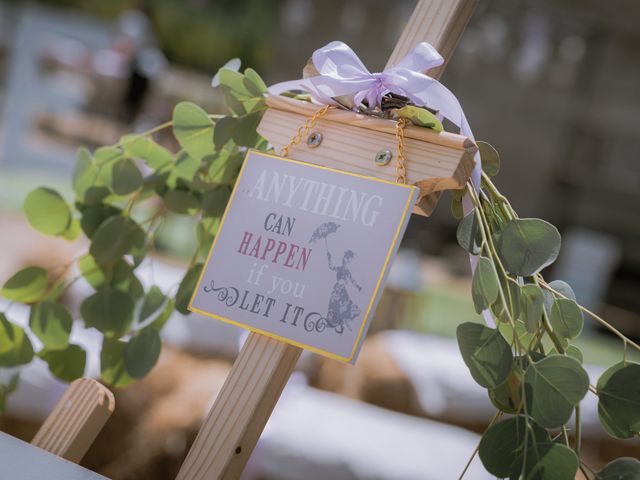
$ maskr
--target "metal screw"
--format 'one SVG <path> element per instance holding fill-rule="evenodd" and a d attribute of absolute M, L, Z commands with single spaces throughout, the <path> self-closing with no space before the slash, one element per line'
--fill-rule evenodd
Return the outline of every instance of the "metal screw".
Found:
<path fill-rule="evenodd" d="M 321 143 L 323 139 L 322 133 L 318 132 L 312 132 L 308 137 L 306 141 L 307 144 L 309 148 L 314 148 L 318 147 Z"/>
<path fill-rule="evenodd" d="M 389 164 L 392 158 L 392 153 L 389 149 L 385 149 L 378 152 L 375 157 L 375 161 L 376 165 L 381 166 L 385 166 Z"/>

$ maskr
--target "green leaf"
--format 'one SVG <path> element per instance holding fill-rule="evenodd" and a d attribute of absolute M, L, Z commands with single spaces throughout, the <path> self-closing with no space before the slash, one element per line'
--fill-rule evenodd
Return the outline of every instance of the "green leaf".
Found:
<path fill-rule="evenodd" d="M 121 140 L 125 153 L 132 158 L 138 158 L 144 160 L 147 165 L 154 170 L 158 170 L 169 167 L 173 162 L 173 156 L 170 151 L 154 142 L 150 137 L 138 135 L 126 135 Z"/>
<path fill-rule="evenodd" d="M 112 193 L 110 191 L 106 186 L 90 186 L 86 191 L 84 197 L 84 204 L 88 206 L 97 205 L 99 204 Z"/>
<path fill-rule="evenodd" d="M 94 327 L 108 337 L 119 338 L 127 332 L 133 320 L 134 302 L 130 295 L 108 286 L 100 289 L 94 294 L 85 299 L 82 304 L 80 310 L 87 327 Z"/>
<path fill-rule="evenodd" d="M 221 186 L 207 192 L 203 195 L 202 206 L 202 210 L 203 216 L 214 217 L 220 217 L 223 213 L 229 200 L 231 192 L 229 188 L 225 186 Z"/>
<path fill-rule="evenodd" d="M 175 307 L 179 312 L 185 315 L 189 313 L 188 306 L 200 276 L 203 265 L 201 264 L 196 264 L 188 270 L 180 284 L 175 298 L 176 302 Z"/>
<path fill-rule="evenodd" d="M 80 221 L 74 217 L 70 223 L 68 228 L 62 235 L 63 238 L 70 241 L 76 240 L 79 236 L 82 230 L 81 229 Z"/>
<path fill-rule="evenodd" d="M 17 373 L 12 374 L 10 378 L 8 383 L 0 384 L 0 414 L 4 413 L 6 400 L 8 396 L 16 390 L 18 386 L 20 377 L 19 372 L 15 372 Z"/>
<path fill-rule="evenodd" d="M 178 142 L 185 151 L 195 159 L 200 160 L 206 156 L 212 154 L 214 151 L 213 139 L 214 125 L 207 113 L 198 106 L 192 103 L 186 102 L 181 102 L 176 105 L 173 114 L 173 128 L 174 134 Z"/>
<path fill-rule="evenodd" d="M 167 180 L 167 186 L 174 188 L 182 183 L 188 185 L 190 185 L 199 169 L 200 169 L 202 164 L 201 161 L 194 158 L 187 154 L 187 153 L 183 151 L 178 154 L 175 167 L 171 171 Z"/>
<path fill-rule="evenodd" d="M 166 298 L 159 287 L 153 285 L 149 290 L 145 297 L 140 311 L 139 318 L 139 322 L 142 322 L 158 311 L 162 306 L 166 300 Z"/>
<path fill-rule="evenodd" d="M 110 339 L 105 337 L 103 341 L 102 349 L 100 354 L 101 370 L 101 379 L 111 386 L 118 387 L 124 387 L 134 382 L 134 379 L 130 377 L 126 370 L 124 362 L 124 352 L 127 344 L 123 341 Z"/>
<path fill-rule="evenodd" d="M 23 209 L 30 225 L 38 231 L 46 235 L 61 235 L 67 230 L 72 219 L 70 207 L 59 193 L 49 188 L 41 187 L 32 191 L 26 198 L 23 205 Z"/>
<path fill-rule="evenodd" d="M 516 368 L 516 363 L 515 361 L 513 367 L 506 380 L 495 388 L 488 391 L 490 400 L 496 408 L 506 413 L 516 414 L 521 407 L 522 401 L 522 393 L 521 386 L 523 378 L 523 373 L 520 368 Z"/>
<path fill-rule="evenodd" d="M 510 477 L 511 480 L 574 480 L 579 466 L 579 460 L 574 451 L 564 445 L 557 443 L 536 443 L 527 449 L 526 455 L 521 456 L 517 462 L 512 466 Z"/>
<path fill-rule="evenodd" d="M 573 345 L 569 345 L 565 350 L 565 354 L 572 358 L 573 358 L 580 363 L 583 363 L 583 355 L 581 350 L 577 347 Z"/>
<path fill-rule="evenodd" d="M 70 382 L 83 376 L 86 364 L 86 353 L 83 348 L 75 344 L 70 344 L 62 350 L 51 350 L 45 349 L 37 355 L 47 363 L 52 374 L 59 379 L 66 382 Z"/>
<path fill-rule="evenodd" d="M 28 364 L 33 360 L 34 354 L 33 347 L 23 328 L 9 321 L 3 313 L 0 313 L 0 367 L 8 368 Z"/>
<path fill-rule="evenodd" d="M 459 346 L 463 359 L 475 381 L 485 388 L 495 388 L 506 380 L 511 370 L 513 362 L 513 357 L 510 347 L 498 331 L 476 323 L 467 322 L 459 325 L 456 332 Z"/>
<path fill-rule="evenodd" d="M 473 275 L 472 286 L 472 296 L 476 312 L 480 313 L 491 305 L 495 301 L 498 296 L 499 290 L 498 277 L 492 262 L 488 257 L 479 257 L 477 265 Z"/>
<path fill-rule="evenodd" d="M 559 299 L 555 299 L 551 308 L 550 321 L 554 332 L 566 339 L 572 339 L 577 337 L 581 332 L 583 325 L 583 316 L 578 306 L 573 300 Z"/>
<path fill-rule="evenodd" d="M 542 290 L 537 284 L 525 284 L 520 289 L 520 317 L 523 321 L 529 333 L 533 333 L 538 329 L 541 320 L 544 303 L 544 295 Z"/>
<path fill-rule="evenodd" d="M 637 459 L 629 457 L 622 457 L 616 459 L 609 463 L 601 470 L 597 474 L 595 480 L 640 480 L 640 461 Z"/>
<path fill-rule="evenodd" d="M 500 159 L 499 155 L 497 151 L 493 146 L 486 142 L 482 141 L 477 141 L 476 143 L 478 147 L 481 158 L 482 165 L 482 169 L 487 175 L 492 177 L 497 175 L 500 169 Z"/>
<path fill-rule="evenodd" d="M 109 205 L 99 204 L 97 205 L 89 206 L 83 209 L 80 225 L 86 236 L 91 240 L 95 233 L 105 220 L 121 213 L 121 210 Z"/>
<path fill-rule="evenodd" d="M 104 146 L 97 149 L 94 153 L 94 160 L 96 164 L 100 167 L 104 167 L 110 165 L 123 158 L 123 152 L 119 148 L 112 146 Z M 109 169 L 101 168 L 101 172 Z"/>
<path fill-rule="evenodd" d="M 397 110 L 397 114 L 401 117 L 411 121 L 414 125 L 431 129 L 438 133 L 443 131 L 442 123 L 436 118 L 436 116 L 426 109 L 420 107 L 408 105 Z"/>
<path fill-rule="evenodd" d="M 98 228 L 93 237 L 90 249 L 90 253 L 98 264 L 103 264 L 116 261 L 123 255 L 129 253 L 136 248 L 143 248 L 146 238 L 144 231 L 131 218 L 122 216 L 113 216 L 104 221 Z"/>
<path fill-rule="evenodd" d="M 164 326 L 171 316 L 174 310 L 175 304 L 175 300 L 169 298 L 164 308 L 158 315 L 146 328 L 153 329 L 160 331 Z"/>
<path fill-rule="evenodd" d="M 527 440 L 530 444 L 533 437 L 538 444 L 549 440 L 547 432 L 532 420 L 528 420 L 531 431 L 528 431 L 526 419 L 520 415 L 497 423 L 486 430 L 483 435 L 479 445 L 478 454 L 486 470 L 493 475 L 502 478 L 509 476 L 513 465 L 522 454 L 525 436 L 528 436 Z"/>
<path fill-rule="evenodd" d="M 460 222 L 458 226 L 456 235 L 459 245 L 465 250 L 473 255 L 476 255 L 480 253 L 481 238 L 476 216 L 475 213 L 475 209 L 465 216 Z"/>
<path fill-rule="evenodd" d="M 211 83 L 212 87 L 218 87 L 220 84 L 220 74 L 221 70 L 226 69 L 238 72 L 241 65 L 241 60 L 238 58 L 232 58 L 223 65 L 214 76 Z"/>
<path fill-rule="evenodd" d="M 144 288 L 142 284 L 135 274 L 134 269 L 128 262 L 123 259 L 119 259 L 115 264 L 112 271 L 110 285 L 114 288 L 127 294 L 136 301 L 144 296 Z"/>
<path fill-rule="evenodd" d="M 607 369 L 598 380 L 597 389 L 599 399 L 598 408 L 599 419 L 607 433 L 616 438 L 627 439 L 640 434 L 640 364 L 621 362 Z"/>
<path fill-rule="evenodd" d="M 131 338 L 124 351 L 124 358 L 125 368 L 128 374 L 134 378 L 144 378 L 155 365 L 159 357 L 161 351 L 162 343 L 159 333 L 154 329 L 145 329 Z"/>
<path fill-rule="evenodd" d="M 50 301 L 46 301 L 32 306 L 29 321 L 29 325 L 32 331 L 43 343 L 45 348 L 53 350 L 58 350 L 67 347 L 69 343 L 69 338 L 73 324 L 73 319 L 67 308 L 63 304 Z"/>
<path fill-rule="evenodd" d="M 170 190 L 163 196 L 167 207 L 170 211 L 181 214 L 194 213 L 200 206 L 200 202 L 193 192 L 182 190 Z"/>
<path fill-rule="evenodd" d="M 261 137 L 257 132 L 257 128 L 263 115 L 263 111 L 257 111 L 238 118 L 237 119 L 232 135 L 233 141 L 238 145 L 252 147 L 256 144 Z"/>
<path fill-rule="evenodd" d="M 589 381 L 587 373 L 575 359 L 560 355 L 550 355 L 537 362 L 530 364 L 525 373 L 525 395 L 529 414 L 541 425 L 546 428 L 558 428 L 567 423 L 575 406 L 583 399 L 588 389 Z"/>
<path fill-rule="evenodd" d="M 78 267 L 85 280 L 95 289 L 100 288 L 104 283 L 106 279 L 102 268 L 98 265 L 90 254 L 86 254 L 78 260 Z"/>
<path fill-rule="evenodd" d="M 245 77 L 244 82 L 245 86 L 252 94 L 256 96 L 260 96 L 267 92 L 268 88 L 265 83 L 257 72 L 251 68 L 247 68 L 244 72 Z"/>
<path fill-rule="evenodd" d="M 539 219 L 512 219 L 497 237 L 496 247 L 501 260 L 507 271 L 517 276 L 531 276 L 538 272 L 555 261 L 558 255 L 560 247 L 560 235 L 557 229 L 549 223 Z"/>
<path fill-rule="evenodd" d="M 558 292 L 568 299 L 578 302 L 577 301 L 575 294 L 570 285 L 565 282 L 561 280 L 555 280 L 549 283 L 549 287 Z M 554 298 L 562 298 L 553 293 L 546 289 L 544 289 L 545 302 L 544 303 L 547 314 L 550 315 L 553 304 Z"/>
<path fill-rule="evenodd" d="M 219 151 L 233 138 L 233 134 L 236 127 L 237 123 L 236 117 L 229 116 L 222 118 L 216 122 L 214 133 L 214 143 L 217 150 Z"/>
<path fill-rule="evenodd" d="M 9 300 L 22 303 L 34 303 L 42 299 L 46 292 L 48 284 L 48 271 L 40 267 L 31 266 L 20 270 L 7 280 L 0 291 L 0 294 Z"/>
<path fill-rule="evenodd" d="M 244 75 L 231 69 L 225 68 L 219 69 L 219 77 L 220 85 L 224 86 L 230 89 L 239 100 L 241 100 L 254 97 L 254 96 L 247 88 L 244 81 Z"/>
<path fill-rule="evenodd" d="M 84 201 L 85 194 L 97 179 L 98 170 L 94 164 L 90 153 L 86 148 L 82 147 L 78 149 L 76 157 L 76 164 L 74 170 L 72 184 L 77 200 Z"/>
<path fill-rule="evenodd" d="M 114 164 L 112 168 L 111 179 L 111 188 L 114 193 L 118 195 L 127 195 L 134 192 L 140 188 L 143 178 L 141 173 L 134 163 L 128 159 L 121 159 Z"/>

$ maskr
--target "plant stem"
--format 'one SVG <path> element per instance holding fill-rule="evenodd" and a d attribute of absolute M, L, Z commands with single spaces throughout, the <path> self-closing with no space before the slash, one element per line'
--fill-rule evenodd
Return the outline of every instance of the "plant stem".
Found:
<path fill-rule="evenodd" d="M 584 307 L 578 304 L 579 309 L 588 315 L 595 320 L 595 321 L 609 330 L 614 334 L 619 337 L 622 341 L 632 346 L 640 351 L 640 345 L 634 342 L 627 337 L 618 330 L 603 319 L 591 311 Z M 572 300 L 556 290 L 551 287 L 543 280 L 540 283 L 545 289 L 564 299 Z"/>
<path fill-rule="evenodd" d="M 471 456 L 465 466 L 464 469 L 458 478 L 458 480 L 462 480 L 473 460 L 478 452 L 480 443 L 478 443 Z M 497 420 L 502 416 L 502 412 L 498 410 L 487 427 L 487 429 L 494 425 Z"/>
<path fill-rule="evenodd" d="M 575 447 L 574 449 L 578 458 L 580 458 L 581 444 L 581 409 L 579 403 L 575 408 Z"/>

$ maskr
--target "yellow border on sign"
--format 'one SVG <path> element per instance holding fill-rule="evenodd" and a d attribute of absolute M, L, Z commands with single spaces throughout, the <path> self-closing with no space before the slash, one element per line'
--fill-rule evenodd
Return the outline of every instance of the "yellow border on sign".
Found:
<path fill-rule="evenodd" d="M 261 329 L 253 327 L 231 319 L 197 309 L 193 305 L 196 294 L 200 287 L 205 271 L 218 239 L 216 234 L 188 306 L 189 310 L 245 329 L 328 357 L 345 362 L 351 362 L 356 352 L 379 290 L 385 272 L 400 235 L 400 231 L 411 206 L 413 194 L 409 195 L 400 220 L 397 227 L 390 247 L 380 273 L 369 304 L 364 316 L 350 356 L 346 357 L 289 339 Z M 314 164 L 266 153 L 250 148 L 247 153 L 218 228 L 219 233 L 222 229 L 249 157 L 252 153 L 292 163 L 360 178 L 407 188 L 413 192 L 416 187 L 391 181 Z"/>

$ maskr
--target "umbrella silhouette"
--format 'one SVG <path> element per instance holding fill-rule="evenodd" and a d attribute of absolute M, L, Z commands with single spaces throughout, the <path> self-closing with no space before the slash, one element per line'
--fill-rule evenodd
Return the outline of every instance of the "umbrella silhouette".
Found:
<path fill-rule="evenodd" d="M 340 225 L 333 222 L 327 222 L 322 224 L 318 227 L 316 229 L 313 233 L 310 239 L 309 243 L 314 243 L 320 239 L 326 239 L 328 235 L 337 231 Z"/>

